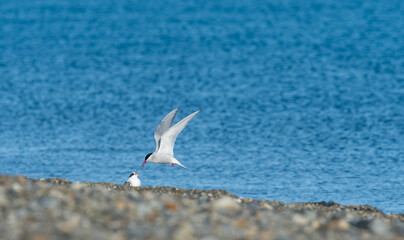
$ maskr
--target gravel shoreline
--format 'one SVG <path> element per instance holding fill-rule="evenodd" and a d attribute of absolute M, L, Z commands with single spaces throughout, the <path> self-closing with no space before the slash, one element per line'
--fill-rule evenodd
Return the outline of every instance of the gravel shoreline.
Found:
<path fill-rule="evenodd" d="M 0 239 L 146 239 L 312 239 L 404 239 L 404 214 L 386 214 L 371 206 L 345 206 L 331 202 L 307 203 L 288 203 L 240 198 L 223 190 L 186 190 L 168 187 L 134 187 L 105 183 L 72 182 L 62 179 L 32 179 L 21 176 L 0 176 Z"/>

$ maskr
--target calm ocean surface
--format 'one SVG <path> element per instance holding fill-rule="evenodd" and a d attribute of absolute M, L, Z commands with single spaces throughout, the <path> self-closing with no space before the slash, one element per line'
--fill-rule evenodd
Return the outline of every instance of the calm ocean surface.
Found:
<path fill-rule="evenodd" d="M 167 186 L 202 189 L 221 188 L 244 197 L 292 202 L 333 201 L 344 204 L 370 204 L 387 212 L 404 213 L 404 13 L 403 0 L 381 1 L 249 1 L 105 1 L 12 0 L 0 2 L 0 174 L 21 175 L 36 178 L 60 177 L 75 181 L 95 181 L 122 183 L 142 162 L 147 153 L 155 151 L 154 130 L 165 114 L 180 106 L 176 121 L 199 109 L 203 110 L 179 135 L 175 148 L 176 158 L 189 169 L 147 163 L 140 178 L 144 186 Z"/>

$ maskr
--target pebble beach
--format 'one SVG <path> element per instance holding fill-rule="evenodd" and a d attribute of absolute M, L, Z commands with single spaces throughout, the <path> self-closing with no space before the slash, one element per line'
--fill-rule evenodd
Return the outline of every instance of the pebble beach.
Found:
<path fill-rule="evenodd" d="M 135 187 L 106 183 L 73 182 L 63 179 L 33 179 L 22 176 L 0 176 L 0 239 L 152 239 L 293 239 L 404 239 L 404 214 L 387 214 L 371 206 L 346 206 L 331 202 L 295 203 L 249 199 L 236 196 L 224 190 L 187 190 L 169 187 Z"/>

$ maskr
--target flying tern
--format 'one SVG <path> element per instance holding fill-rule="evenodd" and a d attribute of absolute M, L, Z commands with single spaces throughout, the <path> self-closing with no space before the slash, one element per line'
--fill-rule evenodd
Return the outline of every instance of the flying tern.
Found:
<path fill-rule="evenodd" d="M 172 166 L 177 165 L 187 168 L 179 162 L 174 156 L 173 152 L 175 141 L 179 133 L 182 131 L 192 118 L 193 118 L 201 111 L 199 110 L 191 114 L 180 121 L 173 126 L 171 126 L 179 108 L 173 110 L 165 116 L 158 126 L 155 131 L 154 136 L 156 143 L 156 147 L 155 152 L 147 154 L 143 163 L 142 166 L 148 162 L 163 164 L 171 164 Z"/>

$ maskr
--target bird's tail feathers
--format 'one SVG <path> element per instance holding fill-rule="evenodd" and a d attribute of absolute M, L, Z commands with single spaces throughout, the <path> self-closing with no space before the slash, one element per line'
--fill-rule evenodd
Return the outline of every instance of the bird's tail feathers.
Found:
<path fill-rule="evenodd" d="M 177 160 L 176 160 L 174 164 L 176 164 L 184 168 L 188 168 L 186 167 Z"/>

